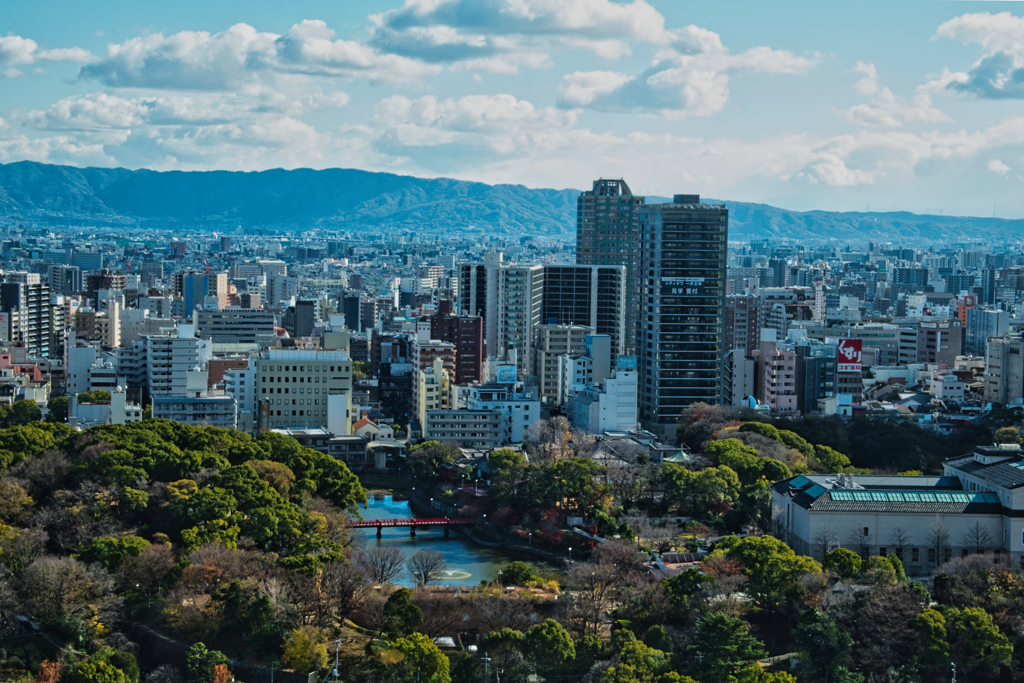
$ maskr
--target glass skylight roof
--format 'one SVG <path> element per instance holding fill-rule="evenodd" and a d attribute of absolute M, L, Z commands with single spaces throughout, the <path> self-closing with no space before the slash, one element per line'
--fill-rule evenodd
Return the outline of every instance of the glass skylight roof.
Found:
<path fill-rule="evenodd" d="M 831 499 L 839 501 L 887 502 L 954 503 L 1000 503 L 997 494 L 987 492 L 923 492 L 832 490 Z"/>

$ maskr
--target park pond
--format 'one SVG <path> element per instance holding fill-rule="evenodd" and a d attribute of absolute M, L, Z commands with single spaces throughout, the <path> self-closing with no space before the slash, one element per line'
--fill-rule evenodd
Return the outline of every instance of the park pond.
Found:
<path fill-rule="evenodd" d="M 445 578 L 437 583 L 449 586 L 475 586 L 482 580 L 494 580 L 501 565 L 516 558 L 500 551 L 480 546 L 453 530 L 448 539 L 444 538 L 443 527 L 427 528 L 417 528 L 415 537 L 411 537 L 409 527 L 382 528 L 382 537 L 378 540 L 375 528 L 361 528 L 354 531 L 362 537 L 362 547 L 367 550 L 376 546 L 394 547 L 399 549 L 409 558 L 417 552 L 425 550 L 435 550 L 442 553 L 446 561 L 447 567 Z M 407 500 L 396 499 L 391 495 L 370 494 L 367 508 L 361 510 L 362 517 L 367 520 L 405 518 L 415 517 Z M 413 586 L 413 581 L 407 572 L 395 583 L 407 586 Z"/>

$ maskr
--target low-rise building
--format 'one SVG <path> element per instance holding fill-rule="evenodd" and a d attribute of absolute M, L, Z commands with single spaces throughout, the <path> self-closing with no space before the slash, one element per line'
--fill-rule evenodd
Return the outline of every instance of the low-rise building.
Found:
<path fill-rule="evenodd" d="M 237 406 L 234 397 L 226 395 L 216 396 L 206 396 L 153 396 L 152 401 L 152 415 L 154 419 L 168 419 L 182 424 L 219 427 L 234 430 L 237 426 Z"/>
<path fill-rule="evenodd" d="M 463 446 L 482 448 L 498 448 L 507 444 L 506 435 L 507 430 L 506 426 L 507 422 L 503 413 L 497 410 L 481 410 L 460 409 L 456 410 L 427 410 L 423 436 L 425 440 L 447 441 L 456 442 Z"/>
<path fill-rule="evenodd" d="M 825 550 L 843 546 L 863 556 L 897 554 L 910 575 L 924 575 L 951 558 L 991 552 L 1015 566 L 1024 566 L 1024 458 L 1018 445 L 979 446 L 972 453 L 945 461 L 943 476 L 799 475 L 773 484 L 773 518 L 777 533 L 797 552 L 821 560 Z"/>

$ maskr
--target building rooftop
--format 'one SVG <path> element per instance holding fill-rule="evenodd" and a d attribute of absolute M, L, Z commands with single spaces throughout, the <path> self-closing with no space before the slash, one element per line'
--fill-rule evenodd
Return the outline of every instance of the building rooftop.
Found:
<path fill-rule="evenodd" d="M 1019 451 L 1000 451 L 979 446 L 975 453 L 948 460 L 944 463 L 946 467 L 973 477 L 1000 488 L 1012 489 L 1024 486 L 1024 458 Z M 999 457 L 998 453 L 1003 457 L 998 460 L 994 460 Z"/>
<path fill-rule="evenodd" d="M 960 480 L 955 477 L 820 475 L 798 475 L 772 485 L 776 492 L 789 495 L 795 504 L 813 511 L 921 513 L 1000 513 L 1002 508 L 996 493 L 963 491 Z"/>

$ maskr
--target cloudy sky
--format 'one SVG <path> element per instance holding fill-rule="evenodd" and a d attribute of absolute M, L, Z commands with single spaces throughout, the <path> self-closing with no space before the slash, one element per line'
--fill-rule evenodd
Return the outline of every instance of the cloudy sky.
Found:
<path fill-rule="evenodd" d="M 764 202 L 795 209 L 888 210 L 1024 217 L 1024 2 L 911 0 L 846 3 L 748 0 L 350 0 L 327 2 L 244 0 L 149 2 L 6 0 L 0 19 L 0 162 L 30 159 L 65 164 L 184 170 L 348 167 L 544 187 L 587 187 L 597 176 L 625 177 L 635 191 L 651 194 L 698 193 L 714 198 Z"/>

